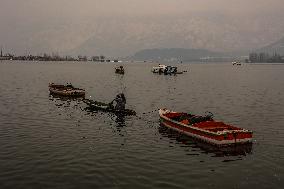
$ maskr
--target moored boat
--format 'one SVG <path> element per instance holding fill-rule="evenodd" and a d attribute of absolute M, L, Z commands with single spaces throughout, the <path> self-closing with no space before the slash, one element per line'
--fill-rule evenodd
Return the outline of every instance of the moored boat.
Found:
<path fill-rule="evenodd" d="M 167 127 L 190 136 L 212 144 L 219 145 L 228 145 L 235 144 L 248 143 L 252 141 L 252 131 L 251 131 L 233 126 L 224 123 L 213 119 L 213 115 L 202 116 L 198 116 L 186 113 L 182 113 L 171 111 L 167 109 L 159 109 L 159 113 L 161 121 L 161 124 Z"/>
<path fill-rule="evenodd" d="M 85 96 L 85 90 L 83 89 L 72 87 L 74 86 L 70 84 L 64 85 L 57 84 L 51 83 L 49 85 L 49 90 L 51 94 L 60 95 L 58 96 L 75 97 L 81 97 Z"/>

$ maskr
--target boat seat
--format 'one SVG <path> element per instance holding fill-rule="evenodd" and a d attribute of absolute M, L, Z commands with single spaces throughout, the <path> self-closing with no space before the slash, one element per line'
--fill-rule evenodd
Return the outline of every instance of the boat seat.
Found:
<path fill-rule="evenodd" d="M 181 121 L 180 122 L 187 125 L 190 123 L 188 119 L 185 119 Z"/>

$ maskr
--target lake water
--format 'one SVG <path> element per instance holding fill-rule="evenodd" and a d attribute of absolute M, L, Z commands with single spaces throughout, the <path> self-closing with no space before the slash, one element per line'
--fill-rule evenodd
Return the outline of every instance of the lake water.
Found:
<path fill-rule="evenodd" d="M 126 72 L 124 76 L 114 74 L 115 64 L 107 63 L 31 62 L 1 61 L 0 66 L 0 188 L 139 188 L 279 188 L 283 188 L 284 182 L 284 65 L 262 65 L 244 64 L 240 67 L 229 64 L 179 64 L 179 68 L 188 72 L 175 76 L 154 75 L 150 71 L 154 64 L 140 63 L 123 63 Z M 158 108 L 165 107 L 178 111 L 202 114 L 207 111 L 213 112 L 215 119 L 240 127 L 254 131 L 253 145 L 218 149 L 165 129 L 159 125 Z M 117 93 L 124 92 L 127 98 L 127 108 L 134 109 L 137 113 L 137 117 L 118 118 L 111 114 L 98 112 L 86 112 L 83 101 L 54 98 L 49 95 L 48 82 L 62 83 L 71 82 L 74 86 L 86 89 L 86 98 L 107 102 L 111 101 Z"/>

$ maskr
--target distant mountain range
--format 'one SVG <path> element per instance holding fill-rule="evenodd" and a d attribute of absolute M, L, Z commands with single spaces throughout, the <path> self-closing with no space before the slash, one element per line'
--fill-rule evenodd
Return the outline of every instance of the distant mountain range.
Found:
<path fill-rule="evenodd" d="M 250 51 L 248 50 L 241 52 L 217 52 L 204 49 L 197 49 L 175 48 L 162 48 L 146 49 L 139 51 L 129 58 L 133 60 L 152 60 L 183 61 L 198 61 L 202 60 L 221 61 L 228 61 L 238 59 L 242 59 L 246 56 L 251 52 L 263 52 L 271 54 L 276 53 L 281 54 L 279 55 L 284 55 L 284 36 L 283 38 L 269 45 L 265 46 L 261 48 Z"/>
<path fill-rule="evenodd" d="M 284 37 L 279 40 L 271 44 L 264 47 L 260 48 L 254 51 L 257 52 L 271 53 L 270 54 L 276 53 L 284 56 Z"/>
<path fill-rule="evenodd" d="M 131 59 L 138 60 L 160 60 L 177 61 L 175 60 L 182 61 L 190 61 L 199 60 L 203 58 L 210 57 L 219 57 L 224 56 L 224 53 L 210 51 L 205 49 L 194 49 L 174 48 L 163 48 L 159 49 L 155 48 L 157 49 L 145 49 L 138 52 L 134 54 L 131 58 Z"/>

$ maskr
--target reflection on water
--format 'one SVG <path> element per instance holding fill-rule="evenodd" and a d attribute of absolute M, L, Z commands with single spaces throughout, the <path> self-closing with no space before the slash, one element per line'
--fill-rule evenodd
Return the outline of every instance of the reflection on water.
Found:
<path fill-rule="evenodd" d="M 0 188 L 164 188 L 239 188 L 283 188 L 283 164 L 284 144 L 283 125 L 284 89 L 278 86 L 284 86 L 284 67 L 273 65 L 250 66 L 246 65 L 237 68 L 224 64 L 183 64 L 178 66 L 183 70 L 190 68 L 190 72 L 177 76 L 165 76 L 152 74 L 150 70 L 155 65 L 143 64 L 125 63 L 126 72 L 124 76 L 114 74 L 114 64 L 75 63 L 23 62 L 0 63 Z M 164 107 L 172 110 L 200 114 L 206 110 L 214 112 L 216 119 L 254 131 L 254 141 L 253 145 L 218 148 L 160 127 L 158 113 L 151 111 Z M 59 83 L 71 82 L 86 90 L 86 95 L 101 102 L 106 102 L 122 91 L 127 97 L 127 108 L 135 110 L 138 115 L 122 117 L 111 113 L 86 110 L 86 105 L 81 98 L 73 99 L 49 95 L 47 84 L 52 80 Z"/>
<path fill-rule="evenodd" d="M 172 140 L 175 140 L 177 143 L 182 144 L 182 147 L 191 148 L 196 148 L 200 149 L 203 153 L 211 154 L 215 154 L 211 157 L 215 157 L 236 156 L 245 156 L 248 154 L 252 153 L 252 143 L 244 144 L 233 145 L 220 147 L 200 141 L 200 140 L 196 139 L 168 128 L 162 124 L 161 123 L 159 129 L 158 127 L 159 132 L 163 137 L 167 137 Z"/>
<path fill-rule="evenodd" d="M 69 101 L 81 101 L 85 98 L 81 97 L 71 97 L 59 95 L 53 94 L 49 94 L 49 100 L 53 101 L 54 100 Z"/>
<path fill-rule="evenodd" d="M 117 131 L 121 131 L 122 128 L 126 126 L 125 121 L 125 116 L 120 114 L 118 115 L 116 115 L 115 121 L 116 123 Z"/>

